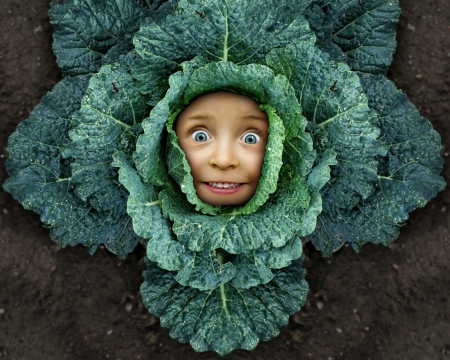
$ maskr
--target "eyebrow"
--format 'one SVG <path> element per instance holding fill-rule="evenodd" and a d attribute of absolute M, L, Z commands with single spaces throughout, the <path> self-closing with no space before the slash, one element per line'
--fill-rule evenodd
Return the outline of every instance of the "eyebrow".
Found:
<path fill-rule="evenodd" d="M 243 120 L 268 120 L 268 117 L 266 113 L 264 113 L 260 115 L 252 114 L 247 114 L 242 117 Z"/>

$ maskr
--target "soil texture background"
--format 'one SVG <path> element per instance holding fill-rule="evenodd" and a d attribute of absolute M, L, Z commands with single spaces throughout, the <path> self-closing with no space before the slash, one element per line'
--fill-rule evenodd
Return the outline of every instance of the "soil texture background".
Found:
<path fill-rule="evenodd" d="M 358 255 L 348 246 L 326 259 L 309 246 L 305 249 L 310 291 L 306 305 L 300 312 L 292 316 L 288 325 L 282 328 L 280 336 L 268 342 L 261 342 L 254 351 L 234 351 L 224 359 L 308 359 L 397 360 L 450 359 L 450 189 L 446 188 L 425 207 L 412 213 L 398 240 L 387 247 L 366 244 Z M 101 248 L 92 256 L 82 246 L 62 249 L 53 243 L 35 213 L 27 211 L 8 194 L 0 189 L 0 358 L 11 359 L 85 360 L 110 359 L 221 359 L 216 353 L 195 353 L 188 344 L 181 344 L 171 338 L 156 318 L 143 309 L 139 293 L 142 277 L 144 249 L 139 247 L 123 261 Z M 7 157 L 6 147 L 8 137 L 41 99 L 62 78 L 51 49 L 52 31 L 47 14 L 50 0 L 2 0 L 0 20 L 0 186 L 7 176 L 4 163 Z M 402 14 L 397 30 L 398 48 L 388 75 L 430 121 L 442 137 L 445 164 L 442 174 L 446 180 L 450 177 L 450 0 L 401 0 Z"/>

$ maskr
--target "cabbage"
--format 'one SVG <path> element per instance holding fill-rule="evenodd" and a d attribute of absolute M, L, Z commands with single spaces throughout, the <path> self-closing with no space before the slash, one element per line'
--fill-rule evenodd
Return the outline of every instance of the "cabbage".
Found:
<path fill-rule="evenodd" d="M 9 137 L 7 168 L 9 176 L 3 187 L 27 208 L 39 213 L 53 240 L 61 246 L 84 244 L 92 254 L 101 243 L 123 259 L 140 242 L 146 246 L 147 260 L 141 292 L 145 306 L 161 319 L 161 325 L 169 328 L 170 335 L 182 342 L 189 342 L 196 351 L 214 350 L 223 356 L 236 348 L 249 350 L 277 335 L 281 326 L 305 303 L 308 289 L 302 264 L 302 244 L 309 241 L 327 257 L 349 242 L 356 251 L 367 242 L 387 245 L 394 240 L 413 209 L 423 206 L 446 185 L 439 175 L 442 166 L 440 137 L 428 122 L 385 75 L 395 49 L 395 28 L 400 11 L 396 0 L 302 0 L 189 0 L 171 1 L 71 0 L 52 3 L 49 14 L 55 30 L 53 48 L 64 77 Z M 188 162 L 171 127 L 178 113 L 198 96 L 220 89 L 252 97 L 269 118 L 269 136 L 260 180 L 255 195 L 242 206 L 211 206 L 197 198 Z"/>

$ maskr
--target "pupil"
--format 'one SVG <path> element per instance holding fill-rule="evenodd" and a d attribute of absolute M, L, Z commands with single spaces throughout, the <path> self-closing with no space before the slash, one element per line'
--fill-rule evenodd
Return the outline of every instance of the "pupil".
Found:
<path fill-rule="evenodd" d="M 246 142 L 252 144 L 256 142 L 255 136 L 253 135 L 248 135 L 246 138 Z"/>
<path fill-rule="evenodd" d="M 195 137 L 196 139 L 196 141 L 201 142 L 207 141 L 206 140 L 206 135 L 203 133 L 197 133 Z"/>

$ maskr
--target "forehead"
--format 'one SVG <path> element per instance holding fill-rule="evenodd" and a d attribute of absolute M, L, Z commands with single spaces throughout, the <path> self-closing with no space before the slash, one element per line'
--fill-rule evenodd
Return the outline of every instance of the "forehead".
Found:
<path fill-rule="evenodd" d="M 260 110 L 258 103 L 249 97 L 224 91 L 220 91 L 199 96 L 186 107 L 178 116 L 178 122 L 186 122 L 198 120 L 223 120 L 224 118 L 233 119 L 246 120 L 244 119 L 262 120 L 267 122 L 267 116 L 264 112 Z"/>

